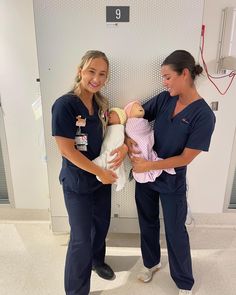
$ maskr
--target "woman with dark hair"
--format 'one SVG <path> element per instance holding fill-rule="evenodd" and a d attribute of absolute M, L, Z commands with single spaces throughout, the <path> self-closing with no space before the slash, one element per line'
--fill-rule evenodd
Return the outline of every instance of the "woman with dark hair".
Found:
<path fill-rule="evenodd" d="M 145 111 L 145 120 L 154 121 L 154 135 L 155 139 L 154 150 L 162 160 L 158 161 L 148 161 L 139 157 L 131 157 L 132 165 L 134 173 L 141 173 L 153 170 L 175 168 L 176 174 L 172 175 L 164 171 L 154 182 L 142 183 L 136 182 L 136 189 L 135 194 L 141 234 L 141 247 L 144 269 L 138 276 L 141 281 L 148 282 L 152 279 L 153 274 L 161 268 L 159 237 L 160 233 L 159 210 L 159 198 L 162 205 L 169 261 L 170 273 L 179 290 L 179 294 L 192 294 L 192 289 L 194 282 L 191 259 L 189 239 L 185 224 L 187 212 L 186 187 L 186 175 L 187 165 L 203 151 L 208 151 L 215 124 L 215 116 L 206 102 L 197 91 L 194 83 L 195 77 L 199 75 L 203 70 L 200 65 L 196 65 L 193 56 L 185 50 L 176 50 L 165 59 L 161 66 L 161 71 L 163 79 L 163 84 L 167 90 L 150 99 L 143 107 Z M 132 146 L 137 144 L 128 137 L 126 141 L 129 148 L 129 153 L 137 153 L 137 149 Z"/>

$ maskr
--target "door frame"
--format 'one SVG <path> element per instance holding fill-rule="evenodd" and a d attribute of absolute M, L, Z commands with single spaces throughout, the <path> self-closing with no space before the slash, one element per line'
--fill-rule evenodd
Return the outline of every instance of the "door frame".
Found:
<path fill-rule="evenodd" d="M 231 199 L 232 188 L 234 180 L 234 176 L 236 167 L 236 130 L 235 128 L 233 143 L 231 153 L 230 162 L 229 166 L 227 179 L 225 196 L 224 203 L 223 212 L 232 212 L 236 213 L 236 209 L 230 209 L 229 207 Z"/>
<path fill-rule="evenodd" d="M 9 204 L 0 204 L 0 206 L 9 207 L 7 206 L 14 207 L 15 207 L 14 194 L 12 182 L 11 171 L 10 167 L 10 163 L 9 159 L 7 142 L 5 130 L 4 117 L 4 111 L 2 107 L 1 98 L 1 93 L 0 96 L 0 138 L 1 138 L 0 142 L 2 150 L 2 154 L 4 166 L 6 180 L 8 195 Z"/>

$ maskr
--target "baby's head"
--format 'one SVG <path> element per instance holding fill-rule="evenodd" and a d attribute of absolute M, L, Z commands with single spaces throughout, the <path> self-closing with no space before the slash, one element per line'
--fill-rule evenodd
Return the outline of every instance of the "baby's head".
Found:
<path fill-rule="evenodd" d="M 142 106 L 139 101 L 133 101 L 131 102 L 125 106 L 124 110 L 128 118 L 143 118 L 144 116 L 145 111 L 144 110 Z"/>
<path fill-rule="evenodd" d="M 123 125 L 125 124 L 127 119 L 126 114 L 124 110 L 120 108 L 118 108 L 114 107 L 116 108 L 111 108 L 109 111 L 108 121 L 108 125 L 122 124 Z"/>

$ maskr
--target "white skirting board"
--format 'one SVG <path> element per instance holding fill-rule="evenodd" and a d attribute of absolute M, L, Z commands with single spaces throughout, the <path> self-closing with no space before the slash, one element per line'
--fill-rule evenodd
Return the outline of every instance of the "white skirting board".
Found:
<path fill-rule="evenodd" d="M 187 227 L 191 227 L 224 228 L 236 228 L 236 213 L 223 213 L 213 214 L 199 213 L 195 213 L 192 220 L 191 224 L 187 224 Z M 109 232 L 114 233 L 139 233 L 139 227 L 137 218 L 112 218 L 110 227 Z M 69 229 L 68 218 L 66 217 L 52 217 L 51 221 L 52 227 L 54 233 L 68 233 Z M 163 218 L 160 218 L 161 229 L 161 233 L 164 233 L 164 229 Z"/>

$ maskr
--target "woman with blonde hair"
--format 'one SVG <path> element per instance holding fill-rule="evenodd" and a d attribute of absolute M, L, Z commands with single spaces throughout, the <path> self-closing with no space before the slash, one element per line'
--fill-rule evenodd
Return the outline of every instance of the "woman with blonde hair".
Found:
<path fill-rule="evenodd" d="M 52 110 L 52 135 L 54 136 L 62 157 L 62 166 L 59 178 L 63 188 L 65 203 L 67 209 L 71 231 L 65 266 L 65 291 L 67 295 L 88 295 L 90 288 L 90 280 L 92 268 L 99 276 L 105 279 L 113 279 L 115 276 L 113 270 L 105 262 L 105 240 L 108 230 L 110 222 L 111 204 L 111 184 L 115 182 L 117 178 L 116 174 L 113 170 L 120 166 L 127 152 L 127 146 L 123 145 L 111 153 L 117 154 L 111 165 L 111 169 L 104 169 L 95 164 L 92 160 L 99 156 L 107 121 L 108 100 L 99 92 L 107 81 L 109 70 L 109 62 L 105 54 L 101 51 L 91 50 L 84 55 L 79 66 L 75 84 L 71 91 L 57 99 L 53 105 Z M 97 181 L 96 175 L 101 180 Z"/>

